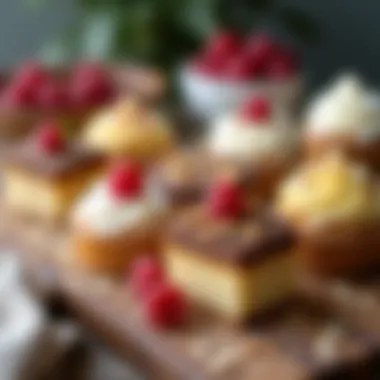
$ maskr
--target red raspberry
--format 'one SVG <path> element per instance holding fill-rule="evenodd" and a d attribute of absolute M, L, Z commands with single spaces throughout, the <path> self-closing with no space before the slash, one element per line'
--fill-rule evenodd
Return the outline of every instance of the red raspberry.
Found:
<path fill-rule="evenodd" d="M 214 36 L 209 43 L 206 49 L 207 53 L 207 56 L 217 57 L 222 60 L 229 58 L 236 54 L 240 50 L 241 43 L 238 37 L 235 33 L 228 31 L 224 31 Z"/>
<path fill-rule="evenodd" d="M 80 65 L 75 71 L 71 83 L 71 89 L 73 100 L 80 108 L 89 108 L 101 105 L 111 100 L 114 95 L 115 91 L 114 85 L 106 70 L 104 70 L 101 66 L 94 64 L 89 63 Z"/>
<path fill-rule="evenodd" d="M 107 73 L 105 69 L 99 64 L 94 62 L 80 62 L 75 68 L 73 72 L 73 76 L 74 80 L 79 80 L 84 78 L 99 77 L 106 77 Z"/>
<path fill-rule="evenodd" d="M 226 77 L 236 80 L 246 80 L 250 79 L 253 75 L 255 70 L 254 66 L 242 55 L 237 55 L 239 56 L 234 57 L 230 60 L 226 66 L 225 73 Z"/>
<path fill-rule="evenodd" d="M 188 313 L 188 304 L 186 298 L 179 290 L 168 284 L 159 284 L 145 301 L 144 306 L 143 304 L 145 314 L 148 322 L 155 327 L 168 328 L 178 326 L 184 323 Z"/>
<path fill-rule="evenodd" d="M 64 109 L 68 108 L 70 103 L 69 94 L 66 88 L 61 84 L 50 81 L 42 85 L 38 93 L 38 102 L 40 106 L 49 109 L 57 110 Z"/>
<path fill-rule="evenodd" d="M 22 65 L 16 73 L 12 81 L 14 83 L 22 84 L 30 89 L 36 90 L 49 79 L 49 75 L 40 63 L 31 61 L 26 63 Z"/>
<path fill-rule="evenodd" d="M 208 200 L 209 210 L 212 216 L 219 218 L 234 218 L 239 216 L 242 212 L 244 207 L 243 202 L 243 196 L 238 186 L 234 183 L 230 181 L 223 181 L 216 184 L 210 191 Z"/>
<path fill-rule="evenodd" d="M 39 126 L 37 133 L 37 140 L 39 145 L 44 152 L 51 154 L 57 153 L 61 151 L 64 147 L 64 140 L 61 133 L 59 125 L 51 121 L 45 121 Z"/>
<path fill-rule="evenodd" d="M 194 59 L 192 66 L 196 71 L 212 76 L 219 76 L 223 71 L 227 62 L 240 50 L 240 42 L 238 37 L 233 32 L 223 32 L 218 34 L 213 38 L 211 40 L 202 53 Z"/>
<path fill-rule="evenodd" d="M 273 56 L 277 50 L 277 46 L 271 38 L 265 34 L 256 34 L 248 39 L 243 49 L 245 55 L 249 61 L 253 63 L 257 66 L 262 70 L 266 68 L 266 66 Z"/>
<path fill-rule="evenodd" d="M 195 71 L 212 77 L 218 77 L 223 72 L 226 62 L 218 59 L 214 57 L 209 57 L 202 55 L 195 57 L 191 64 L 191 68 Z"/>
<path fill-rule="evenodd" d="M 258 122 L 262 122 L 268 120 L 271 115 L 271 106 L 268 100 L 264 98 L 255 97 L 246 103 L 242 110 L 242 115 L 245 119 L 254 121 Z"/>
<path fill-rule="evenodd" d="M 110 172 L 109 179 L 109 188 L 112 195 L 117 199 L 133 198 L 138 197 L 141 193 L 143 186 L 142 170 L 139 165 L 129 162 L 120 162 L 113 167 Z"/>
<path fill-rule="evenodd" d="M 7 106 L 20 108 L 31 107 L 38 105 L 36 99 L 35 92 L 31 90 L 28 86 L 20 82 L 21 83 L 14 83 L 7 87 L 4 92 L 2 96 L 2 103 Z"/>
<path fill-rule="evenodd" d="M 298 60 L 296 56 L 290 51 L 282 51 L 277 53 L 273 59 L 268 65 L 266 72 L 269 78 L 274 79 L 287 79 L 294 76 L 298 70 Z"/>
<path fill-rule="evenodd" d="M 154 258 L 150 257 L 143 257 L 136 260 L 133 264 L 131 269 L 129 282 L 133 293 L 138 297 L 145 299 L 154 289 L 158 284 L 164 283 L 164 275 L 162 270 L 158 262 Z"/>
<path fill-rule="evenodd" d="M 37 94 L 40 88 L 48 79 L 48 74 L 44 68 L 39 63 L 33 62 L 28 62 L 21 67 L 16 73 L 12 80 L 10 85 L 6 92 L 7 104 L 18 106 L 37 106 Z"/>

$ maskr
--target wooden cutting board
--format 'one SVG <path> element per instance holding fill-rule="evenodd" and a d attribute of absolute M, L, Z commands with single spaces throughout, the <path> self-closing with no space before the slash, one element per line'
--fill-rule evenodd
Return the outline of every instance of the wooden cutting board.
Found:
<path fill-rule="evenodd" d="M 310 348 L 296 324 L 278 333 L 276 323 L 265 322 L 262 329 L 258 326 L 242 327 L 234 326 L 209 313 L 194 307 L 185 328 L 169 331 L 161 331 L 150 328 L 145 321 L 140 306 L 129 293 L 127 286 L 124 282 L 97 276 L 78 269 L 70 256 L 68 232 L 61 226 L 46 226 L 1 210 L 0 236 L 4 245 L 14 249 L 25 263 L 36 287 L 51 297 L 61 297 L 65 303 L 78 319 L 123 356 L 134 363 L 152 379 L 207 379 L 262 380 L 280 378 L 284 380 L 302 380 L 315 379 L 322 371 L 333 371 L 332 367 L 317 366 L 308 359 L 304 360 L 304 352 Z M 352 340 L 360 339 L 360 356 L 354 360 L 349 360 L 351 364 L 357 361 L 351 370 L 352 379 L 370 379 L 374 372 L 368 372 L 369 362 L 376 357 L 378 349 L 378 340 L 371 340 L 362 325 L 359 334 L 355 319 L 348 318 L 348 328 L 344 315 L 332 307 L 318 323 L 318 327 L 340 322 L 352 332 Z M 315 325 L 314 316 L 307 316 L 310 325 Z M 290 346 L 280 343 L 284 335 Z M 293 318 L 296 313 L 291 310 L 289 315 Z M 377 299 L 377 306 L 380 311 L 380 303 Z"/>

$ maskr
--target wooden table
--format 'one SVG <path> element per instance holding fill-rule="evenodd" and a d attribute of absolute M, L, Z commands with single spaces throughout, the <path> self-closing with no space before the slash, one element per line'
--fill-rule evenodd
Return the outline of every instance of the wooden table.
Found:
<path fill-rule="evenodd" d="M 203 311 L 194 308 L 186 329 L 167 331 L 152 330 L 145 322 L 138 304 L 129 293 L 126 285 L 110 279 L 92 275 L 76 268 L 69 256 L 70 251 L 66 232 L 61 228 L 39 225 L 30 220 L 10 215 L 3 210 L 0 236 L 5 244 L 15 248 L 29 269 L 33 284 L 49 299 L 61 298 L 69 309 L 84 325 L 92 330 L 107 343 L 124 357 L 133 362 L 151 378 L 168 380 L 173 379 L 264 380 L 268 378 L 280 378 L 284 380 L 307 380 L 311 378 L 307 369 L 290 354 L 269 339 L 258 334 L 258 330 L 248 330 L 242 327 L 233 326 Z M 334 318 L 346 318 L 333 308 Z M 370 376 L 355 375 L 353 379 L 370 379 Z M 356 320 L 348 318 L 348 323 L 351 327 L 356 324 Z"/>

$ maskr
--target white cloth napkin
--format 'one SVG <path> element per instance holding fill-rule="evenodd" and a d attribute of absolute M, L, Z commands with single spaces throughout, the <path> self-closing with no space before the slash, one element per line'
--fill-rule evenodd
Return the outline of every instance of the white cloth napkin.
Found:
<path fill-rule="evenodd" d="M 51 371 L 62 356 L 77 338 L 77 332 L 72 324 L 65 323 L 55 323 L 49 319 L 42 306 L 30 291 L 25 282 L 21 263 L 14 255 L 6 253 L 0 256 L 0 380 L 32 380 L 37 379 Z"/>

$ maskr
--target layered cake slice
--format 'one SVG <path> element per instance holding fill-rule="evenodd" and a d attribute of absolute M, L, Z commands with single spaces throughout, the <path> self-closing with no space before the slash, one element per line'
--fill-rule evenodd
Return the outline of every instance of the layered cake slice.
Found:
<path fill-rule="evenodd" d="M 196 300 L 217 310 L 230 319 L 241 320 L 285 300 L 293 291 L 293 237 L 290 230 L 271 212 L 258 205 L 244 204 L 240 191 L 232 182 L 222 182 L 212 188 L 206 203 L 183 211 L 169 229 L 164 252 L 164 260 L 169 277 L 187 293 Z"/>
<path fill-rule="evenodd" d="M 73 211 L 72 220 L 72 250 L 75 262 L 82 267 L 91 271 L 102 272 L 113 274 L 125 273 L 130 262 L 141 254 L 149 254 L 158 251 L 160 235 L 162 230 L 165 214 L 165 205 L 159 197 L 145 184 L 144 177 L 139 166 L 134 163 L 121 161 L 112 166 L 106 178 L 101 180 L 81 198 Z"/>
<path fill-rule="evenodd" d="M 5 204 L 14 210 L 48 220 L 56 220 L 66 215 L 72 203 L 90 181 L 94 179 L 102 171 L 104 164 L 102 156 L 97 153 L 92 152 L 74 143 L 70 144 L 66 142 L 60 131 L 60 126 L 53 122 L 43 122 L 36 132 L 22 141 L 17 142 L 3 153 L 3 196 Z"/>

